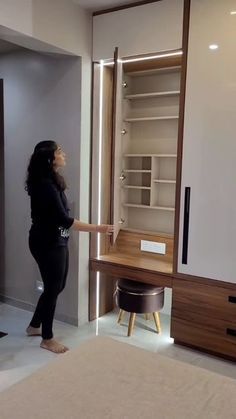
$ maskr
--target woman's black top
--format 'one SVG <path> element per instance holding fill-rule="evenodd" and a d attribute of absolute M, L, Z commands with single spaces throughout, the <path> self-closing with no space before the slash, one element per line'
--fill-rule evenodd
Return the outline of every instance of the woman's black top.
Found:
<path fill-rule="evenodd" d="M 34 240 L 35 244 L 46 246 L 51 246 L 58 245 L 63 246 L 67 245 L 69 234 L 69 229 L 75 220 L 69 216 L 69 210 L 66 196 L 64 192 L 60 190 L 60 189 L 52 179 L 43 179 L 34 189 L 31 194 L 31 211 L 32 225 L 30 231 L 30 239 Z"/>

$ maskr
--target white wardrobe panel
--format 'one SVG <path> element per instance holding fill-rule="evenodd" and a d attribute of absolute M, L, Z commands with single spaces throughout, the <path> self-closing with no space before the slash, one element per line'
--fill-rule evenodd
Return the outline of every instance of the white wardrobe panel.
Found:
<path fill-rule="evenodd" d="M 185 110 L 184 135 L 182 177 L 182 193 L 181 200 L 179 258 L 178 271 L 184 273 L 231 282 L 236 282 L 236 132 L 236 14 L 229 13 L 236 10 L 236 2 L 232 0 L 192 0 L 191 5 L 189 46 L 187 73 L 187 84 Z M 182 264 L 182 250 L 184 190 L 187 186 L 191 187 L 188 256 L 187 265 Z M 219 47 L 213 50 L 208 47 L 214 44 Z"/>
<path fill-rule="evenodd" d="M 183 4 L 183 0 L 163 0 L 157 2 L 118 11 L 96 16 L 93 19 L 93 60 L 113 58 L 114 47 L 119 47 L 120 57 L 142 54 L 166 50 L 178 49 L 182 47 Z"/>

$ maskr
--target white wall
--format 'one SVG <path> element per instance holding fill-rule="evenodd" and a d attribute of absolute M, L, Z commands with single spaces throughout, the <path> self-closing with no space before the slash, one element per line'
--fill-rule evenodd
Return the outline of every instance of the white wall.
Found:
<path fill-rule="evenodd" d="M 119 53 L 121 57 L 175 49 L 181 48 L 182 44 L 183 5 L 183 0 L 164 0 L 153 3 L 96 16 L 93 19 L 93 60 L 107 59 L 113 57 L 115 47 L 119 47 Z"/>
<path fill-rule="evenodd" d="M 8 28 L 23 34 L 53 45 L 80 56 L 91 53 L 91 15 L 86 11 L 80 7 L 71 0 L 0 0 L 0 25 Z M 15 40 L 17 40 L 17 34 L 14 34 Z"/>
<path fill-rule="evenodd" d="M 32 0 L 0 0 L 0 23 L 1 25 L 32 36 L 32 29 L 33 25 L 32 16 Z"/>
<path fill-rule="evenodd" d="M 90 125 L 91 69 L 92 29 L 92 19 L 91 15 L 76 4 L 71 0 L 0 0 L 0 37 L 9 41 L 25 47 L 39 51 L 64 52 L 70 54 L 74 54 L 81 57 L 81 76 L 82 80 L 81 91 L 81 135 L 80 150 L 77 157 L 80 169 L 80 173 L 77 180 L 77 187 L 79 191 L 79 209 L 77 215 L 82 221 L 87 221 L 89 216 L 89 187 L 90 165 Z M 87 321 L 88 317 L 88 259 L 89 255 L 88 236 L 81 235 L 79 245 L 79 309 L 80 323 Z"/>
<path fill-rule="evenodd" d="M 161 313 L 168 315 L 171 315 L 172 299 L 172 289 L 170 288 L 165 288 L 164 301 L 164 306 L 162 310 L 161 309 Z"/>
<path fill-rule="evenodd" d="M 235 10 L 235 0 L 215 1 L 212 8 L 212 0 L 192 0 L 191 12 L 185 111 L 184 142 L 182 184 L 180 238 L 179 257 L 179 272 L 236 283 L 235 266 L 236 208 L 236 184 L 235 180 L 236 156 L 235 123 L 236 107 L 236 59 L 235 50 L 236 28 L 236 16 L 230 15 L 230 11 Z M 182 246 L 184 191 L 185 186 L 191 186 L 189 242 L 187 266 L 181 264 Z M 209 49 L 209 44 L 218 44 L 219 48 L 213 51 Z"/>
<path fill-rule="evenodd" d="M 80 163 L 80 178 L 79 189 L 80 193 L 79 206 L 79 218 L 84 222 L 89 222 L 90 208 L 90 203 L 91 199 L 90 194 L 90 167 L 91 145 L 91 136 L 90 132 L 91 122 L 91 57 L 90 56 L 82 58 L 81 96 L 81 128 L 80 151 L 80 156 L 78 156 Z M 89 234 L 80 233 L 79 238 L 79 309 L 78 317 L 80 326 L 88 321 L 89 289 Z"/>

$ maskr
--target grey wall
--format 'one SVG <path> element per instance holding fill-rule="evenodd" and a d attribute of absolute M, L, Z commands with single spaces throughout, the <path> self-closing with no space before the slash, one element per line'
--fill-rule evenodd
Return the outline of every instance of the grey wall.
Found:
<path fill-rule="evenodd" d="M 28 250 L 28 232 L 30 225 L 29 199 L 24 190 L 24 183 L 27 164 L 35 144 L 40 140 L 49 139 L 55 139 L 64 149 L 67 155 L 68 166 L 65 171 L 66 180 L 69 186 L 68 195 L 73 214 L 78 213 L 79 177 L 80 127 L 81 123 L 80 118 L 81 63 L 79 58 L 48 56 L 32 52 L 19 51 L 0 56 L 0 78 L 4 79 L 5 144 L 5 206 L 6 266 L 5 279 L 0 291 L 6 300 L 21 306 L 31 308 L 35 303 L 39 295 L 35 285 L 36 279 L 40 279 L 37 267 Z M 70 243 L 70 267 L 67 286 L 64 292 L 59 298 L 57 312 L 57 317 L 76 324 L 78 320 L 78 234 L 72 233 Z"/>
<path fill-rule="evenodd" d="M 0 285 L 3 281 L 4 277 L 4 265 L 5 261 L 4 252 L 5 245 L 4 244 L 5 241 L 4 236 L 4 126 L 3 103 L 3 81 L 4 80 L 0 79 Z"/>

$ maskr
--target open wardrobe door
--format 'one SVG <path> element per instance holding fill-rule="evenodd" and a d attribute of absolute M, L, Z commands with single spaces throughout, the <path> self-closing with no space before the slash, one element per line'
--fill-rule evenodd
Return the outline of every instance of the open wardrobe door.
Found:
<path fill-rule="evenodd" d="M 113 236 L 112 237 L 112 245 L 114 245 L 120 230 L 123 220 L 121 212 L 121 182 L 123 174 L 122 173 L 122 105 L 122 89 L 123 75 L 122 62 L 119 56 L 118 48 L 116 48 L 114 54 L 113 100 L 112 109 L 112 134 L 111 173 L 111 222 L 115 227 Z"/>

